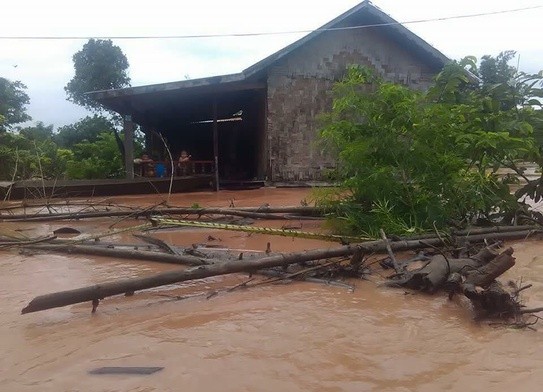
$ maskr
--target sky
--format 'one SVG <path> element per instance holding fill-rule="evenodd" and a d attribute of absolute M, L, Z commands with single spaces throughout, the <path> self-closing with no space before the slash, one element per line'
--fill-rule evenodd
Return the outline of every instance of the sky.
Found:
<path fill-rule="evenodd" d="M 240 0 L 218 1 L 179 1 L 157 0 L 141 2 L 120 0 L 67 1 L 61 0 L 17 0 L 2 5 L 2 22 L 0 26 L 0 37 L 27 36 L 72 36 L 95 37 L 222 34 L 311 30 L 319 27 L 359 3 L 362 0 L 344 0 L 324 1 L 306 0 L 244 1 Z M 184 39 L 112 40 L 127 56 L 130 64 L 129 73 L 133 86 L 159 83 L 238 72 L 300 38 L 306 34 L 283 34 L 249 37 L 233 37 Z M 517 50 L 519 69 L 533 74 L 543 69 L 543 8 L 525 11 L 460 19 L 406 24 L 404 25 L 453 60 L 469 55 L 480 57 L 485 54 L 496 55 L 503 50 Z M 77 121 L 90 113 L 67 101 L 64 87 L 74 75 L 72 56 L 82 48 L 87 39 L 61 40 L 40 40 L 0 39 L 0 76 L 25 83 L 31 101 L 27 111 L 34 119 L 57 127 Z M 459 0 L 451 1 L 427 0 L 374 0 L 373 3 L 399 22 L 499 11 L 534 6 L 543 6 L 543 0 L 490 1 Z"/>

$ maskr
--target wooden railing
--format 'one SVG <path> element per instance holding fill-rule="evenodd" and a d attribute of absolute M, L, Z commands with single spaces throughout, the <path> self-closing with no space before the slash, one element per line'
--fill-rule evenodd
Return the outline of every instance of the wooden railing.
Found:
<path fill-rule="evenodd" d="M 214 173 L 214 161 L 202 160 L 192 160 L 190 161 L 181 163 L 177 163 L 176 171 L 176 175 L 187 175 L 206 174 L 210 174 Z M 171 169 L 171 167 L 167 169 Z"/>

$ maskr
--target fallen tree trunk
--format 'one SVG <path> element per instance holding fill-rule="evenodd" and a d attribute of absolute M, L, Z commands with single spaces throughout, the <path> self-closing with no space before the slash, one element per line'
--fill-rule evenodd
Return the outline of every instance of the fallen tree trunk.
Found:
<path fill-rule="evenodd" d="M 357 252 L 373 253 L 386 251 L 387 246 L 385 241 L 378 240 L 365 242 L 357 245 L 349 245 L 331 249 L 320 249 L 302 252 L 266 257 L 253 261 L 245 261 L 241 260 L 204 266 L 189 270 L 166 272 L 145 278 L 131 279 L 91 286 L 85 288 L 45 295 L 36 298 L 22 311 L 26 313 L 88 301 L 96 300 L 106 297 L 194 279 L 200 279 L 212 276 L 243 272 L 256 272 L 257 270 L 315 260 L 352 255 Z M 398 251 L 436 246 L 442 243 L 440 239 L 424 241 L 398 241 L 390 243 L 391 250 Z M 181 256 L 163 254 L 151 255 L 146 252 L 146 256 L 160 257 L 160 261 L 177 259 Z M 95 254 L 110 255 L 102 248 L 96 250 Z M 40 246 L 54 251 L 55 245 Z M 136 252 L 123 250 L 119 252 L 131 255 Z M 29 247 L 39 249 L 37 245 Z M 66 252 L 71 251 L 66 246 Z M 93 249 L 84 249 L 90 251 Z"/>
<path fill-rule="evenodd" d="M 498 254 L 489 248 L 483 248 L 478 254 L 474 255 L 470 258 L 464 258 L 460 259 L 448 258 L 441 254 L 434 256 L 420 269 L 405 272 L 402 279 L 396 281 L 392 281 L 389 285 L 400 286 L 433 293 L 442 288 L 448 281 L 450 276 L 456 276 L 478 268 L 496 257 Z"/>
<path fill-rule="evenodd" d="M 519 225 L 517 226 L 501 226 L 479 227 L 473 227 L 461 230 L 453 230 L 451 234 L 458 236 L 466 236 L 482 234 L 495 233 L 502 233 L 518 231 L 525 231 L 541 229 L 542 227 L 538 225 Z"/>
<path fill-rule="evenodd" d="M 531 237 L 537 234 L 543 233 L 543 229 L 539 228 L 535 228 L 531 230 L 516 231 L 504 232 L 491 232 L 483 234 L 469 235 L 464 236 L 455 238 L 456 244 L 460 246 L 466 243 L 474 243 L 481 242 L 488 239 L 501 240 L 506 240 L 526 239 Z"/>
<path fill-rule="evenodd" d="M 400 286 L 433 293 L 441 289 L 448 292 L 451 299 L 455 293 L 461 293 L 470 299 L 477 313 L 482 317 L 497 316 L 509 316 L 516 315 L 520 309 L 520 304 L 496 279 L 515 264 L 512 247 L 507 249 L 498 255 L 492 249 L 487 247 L 470 259 L 456 259 L 448 258 L 443 255 L 435 255 L 425 266 L 413 271 L 407 271 L 402 274 L 398 274 L 401 278 L 392 281 L 389 285 Z"/>
<path fill-rule="evenodd" d="M 478 227 L 472 227 L 460 230 L 451 230 L 450 232 L 446 231 L 441 232 L 441 237 L 446 240 L 452 238 L 471 237 L 479 235 L 516 232 L 523 232 L 527 233 L 536 232 L 543 232 L 543 226 L 533 224 L 535 225 L 500 226 Z M 423 240 L 437 238 L 438 236 L 434 233 L 425 233 L 411 236 L 390 236 L 390 239 L 395 241 L 400 240 Z"/>
<path fill-rule="evenodd" d="M 26 244 L 21 241 L 13 242 L 13 246 L 17 245 L 30 249 L 50 251 L 65 253 L 85 254 L 132 259 L 146 260 L 187 265 L 201 265 L 206 263 L 201 259 L 188 255 L 167 255 L 156 252 L 147 252 L 132 250 L 108 248 L 99 248 L 93 245 L 72 245 L 66 244 L 65 240 L 50 241 L 55 244 Z M 391 250 L 396 251 L 400 251 L 421 249 L 429 247 L 436 247 L 444 245 L 442 239 L 438 237 L 428 237 L 423 239 L 406 239 L 390 242 Z M 508 239 L 525 238 L 530 234 L 534 233 L 534 230 L 510 231 L 505 228 L 504 232 L 496 233 L 478 234 L 474 236 L 467 236 L 464 240 L 468 240 L 472 243 L 481 242 L 488 238 L 499 239 Z M 386 250 L 386 243 L 380 240 L 359 242 L 356 249 L 368 253 L 379 253 Z M 351 251 L 352 247 L 346 246 L 347 252 L 343 255 L 352 255 Z M 57 241 L 62 243 L 62 246 L 56 245 Z M 512 230 L 517 227 L 513 226 L 509 228 Z M 479 256 L 473 256 L 472 259 L 476 259 Z M 284 207 L 286 209 L 295 207 Z"/>
<path fill-rule="evenodd" d="M 466 277 L 464 284 L 478 286 L 486 289 L 496 278 L 500 276 L 506 271 L 515 265 L 515 259 L 512 255 L 513 251 L 512 247 L 507 249 L 491 260 L 479 268 L 463 272 Z"/>
<path fill-rule="evenodd" d="M 157 252 L 113 248 L 114 244 L 110 244 L 112 248 L 95 245 L 78 245 L 59 241 L 59 243 L 43 244 L 32 244 L 28 245 L 20 244 L 22 248 L 36 250 L 64 253 L 83 254 L 112 257 L 156 261 L 168 263 L 190 265 L 204 265 L 205 261 L 197 257 L 186 255 L 181 256 Z M 333 249 L 338 252 L 338 256 L 348 256 L 353 254 L 358 250 L 367 253 L 377 253 L 386 252 L 386 244 L 380 240 L 363 242 L 355 245 L 348 245 Z M 417 240 L 411 241 L 398 241 L 390 242 L 391 249 L 394 251 L 400 251 L 416 249 L 421 249 L 440 245 L 440 239 L 436 239 L 423 242 Z M 317 249 L 313 251 L 323 255 L 322 259 L 331 256 L 327 256 L 329 249 Z M 291 253 L 292 256 L 301 253 Z"/>
<path fill-rule="evenodd" d="M 22 312 L 26 313 L 88 301 L 97 300 L 109 296 L 146 289 L 188 280 L 205 278 L 212 276 L 242 272 L 254 272 L 261 269 L 292 264 L 314 260 L 351 255 L 359 251 L 371 253 L 386 250 L 386 245 L 384 241 L 371 241 L 359 245 L 345 246 L 332 249 L 321 249 L 303 252 L 267 257 L 254 261 L 234 261 L 199 267 L 186 271 L 171 271 L 145 278 L 132 279 L 86 287 L 86 288 L 45 295 L 35 298 Z M 77 250 L 110 256 L 112 255 L 111 249 L 95 248 L 88 246 L 59 247 L 58 245 L 41 246 L 28 246 L 32 249 L 44 249 L 64 252 L 77 251 Z M 419 242 L 401 241 L 389 244 L 393 250 L 401 250 L 427 247 L 428 245 Z M 156 258 L 160 261 L 179 259 L 179 256 L 164 254 L 150 254 L 153 252 L 145 252 L 146 257 Z M 142 258 L 144 252 L 135 252 L 131 250 L 116 250 L 117 255 L 123 254 L 127 257 Z"/>
<path fill-rule="evenodd" d="M 154 261 L 168 263 L 187 265 L 201 265 L 206 264 L 205 260 L 189 255 L 173 255 L 164 253 L 99 247 L 94 245 L 73 245 L 64 243 L 60 244 L 38 244 L 26 245 L 18 243 L 23 247 L 29 249 L 64 253 L 83 254 L 112 257 Z M 386 252 L 386 243 L 381 240 L 376 240 L 336 248 L 340 252 L 339 256 L 349 256 L 353 254 L 358 250 L 364 253 L 379 253 Z M 392 251 L 400 251 L 413 250 L 441 246 L 443 242 L 438 238 L 426 238 L 425 241 L 417 240 L 410 240 L 390 241 L 390 246 Z M 472 240 L 472 242 L 482 241 L 487 237 L 481 236 L 477 236 L 476 240 Z M 319 249 L 314 252 L 325 252 L 326 249 Z M 477 259 L 478 254 L 471 259 Z"/>
<path fill-rule="evenodd" d="M 447 259 L 441 255 L 435 255 L 425 267 L 420 270 L 415 272 L 411 276 L 402 286 L 432 293 L 440 289 L 447 280 L 449 275 L 450 274 L 466 268 L 475 268 L 480 264 L 476 261 L 471 259 Z"/>
<path fill-rule="evenodd" d="M 168 253 L 171 254 L 175 255 L 179 255 L 179 252 L 174 248 L 168 244 L 166 242 L 154 237 L 146 235 L 144 235 L 133 233 L 132 235 L 137 238 L 143 241 L 156 246 Z"/>
<path fill-rule="evenodd" d="M 478 313 L 482 313 L 485 317 L 496 315 L 512 315 L 520 310 L 520 306 L 503 287 L 501 283 L 494 280 L 516 264 L 513 255 L 513 248 L 508 248 L 498 256 L 486 264 L 477 269 L 469 271 L 465 274 L 465 280 L 460 286 L 463 294 L 470 299 L 475 309 Z"/>
<path fill-rule="evenodd" d="M 195 266 L 203 265 L 208 263 L 208 261 L 194 256 L 186 255 L 177 255 L 166 253 L 150 251 L 145 251 L 126 249 L 105 248 L 101 246 L 89 245 L 48 244 L 34 244 L 23 247 L 29 249 L 74 254 L 80 254 L 111 257 L 127 259 L 132 259 L 154 261 L 173 264 Z"/>
<path fill-rule="evenodd" d="M 317 250 L 267 257 L 254 261 L 233 261 L 226 263 L 221 263 L 193 268 L 188 270 L 172 271 L 162 273 L 143 278 L 128 279 L 85 287 L 78 289 L 43 295 L 35 298 L 22 310 L 23 314 L 89 301 L 95 301 L 110 296 L 132 292 L 185 281 L 241 272 L 253 272 L 262 269 L 298 263 L 313 260 L 343 256 L 354 252 L 357 248 L 348 246 L 334 249 Z"/>
<path fill-rule="evenodd" d="M 220 207 L 192 207 L 168 205 L 162 209 L 201 211 L 205 212 L 212 209 L 231 210 L 249 212 L 272 213 L 284 213 L 297 214 L 311 216 L 320 216 L 325 212 L 325 208 L 313 206 L 282 206 L 274 207 L 266 205 L 255 207 L 230 207 L 226 208 Z M 134 206 L 124 205 L 108 202 L 95 203 L 91 202 L 61 202 L 57 203 L 37 204 L 23 204 L 15 206 L 0 207 L 0 211 L 27 208 L 45 208 L 49 206 L 63 206 L 67 207 L 74 206 L 85 206 L 90 208 L 99 207 L 106 207 L 123 208 L 134 212 L 141 211 L 143 208 L 135 208 Z M 16 217 L 33 216 L 32 212 L 26 214 L 10 215 Z M 0 213 L 0 217 L 9 215 Z M 165 202 L 157 204 L 160 205 Z"/>
<path fill-rule="evenodd" d="M 105 247 L 97 245 L 80 245 L 68 244 L 64 243 L 42 244 L 31 244 L 22 246 L 22 248 L 43 251 L 73 254 L 80 254 L 138 260 L 144 260 L 183 265 L 196 266 L 213 263 L 214 262 L 221 262 L 216 259 L 212 260 L 207 260 L 188 255 L 176 255 L 159 252 L 128 249 L 117 249 L 113 247 Z M 338 256 L 346 256 L 354 254 L 358 250 L 368 253 L 376 253 L 386 251 L 386 245 L 381 241 L 370 241 L 355 245 L 336 248 L 338 252 Z M 391 248 L 396 251 L 425 248 L 429 245 L 438 245 L 440 240 L 436 240 L 435 243 L 429 242 L 423 244 L 418 241 L 399 241 L 390 243 Z M 323 258 L 328 257 L 327 254 L 328 249 L 318 249 L 313 252 L 324 255 Z M 292 253 L 295 255 L 300 253 Z M 310 260 L 317 260 L 317 258 Z"/>
<path fill-rule="evenodd" d="M 188 214 L 191 215 L 226 215 L 257 219 L 276 220 L 285 220 L 300 219 L 300 217 L 289 215 L 276 215 L 279 214 L 298 214 L 303 217 L 312 216 L 322 216 L 322 210 L 315 207 L 285 207 L 281 208 L 257 207 L 249 209 L 221 208 L 197 208 L 185 207 L 165 208 L 147 209 L 123 211 L 97 211 L 65 213 L 37 214 L 24 214 L 0 215 L 0 218 L 5 221 L 49 221 L 69 219 L 87 219 L 105 217 L 117 217 L 132 216 L 135 218 L 156 215 Z"/>
<path fill-rule="evenodd" d="M 520 310 L 520 304 L 514 300 L 509 292 L 505 289 L 501 283 L 497 281 L 493 281 L 484 291 L 476 286 L 463 284 L 462 287 L 463 293 L 472 303 L 475 311 L 478 315 L 483 317 L 500 316 L 500 317 L 517 315 Z"/>
<path fill-rule="evenodd" d="M 497 254 L 494 250 L 487 247 L 482 249 L 479 253 L 469 258 L 463 258 L 459 259 L 449 258 L 441 254 L 432 257 L 425 265 L 418 269 L 406 271 L 400 274 L 393 275 L 394 280 L 389 285 L 401 286 L 423 291 L 433 292 L 446 287 L 460 292 L 459 287 L 463 285 L 470 286 L 486 287 L 514 264 L 514 259 L 511 255 L 513 251 L 511 247 L 501 254 Z M 397 279 L 399 275 L 401 278 Z"/>

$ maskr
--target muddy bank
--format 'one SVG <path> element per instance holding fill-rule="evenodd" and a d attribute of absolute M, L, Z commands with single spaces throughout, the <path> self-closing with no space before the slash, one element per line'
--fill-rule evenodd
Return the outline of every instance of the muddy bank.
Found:
<path fill-rule="evenodd" d="M 179 301 L 174 297 L 207 292 L 211 289 L 239 283 L 247 278 L 243 274 L 216 278 L 137 293 L 133 298 L 117 297 L 106 300 L 93 317 L 87 303 L 21 317 L 18 312 L 35 295 L 131 276 L 139 276 L 176 268 L 168 265 L 75 256 L 45 255 L 26 256 L 4 251 L 0 255 L 0 284 L 2 307 L 0 318 L 0 348 L 5 353 L 0 360 L 0 389 L 8 391 L 48 391 L 71 390 L 94 391 L 255 391 L 320 391 L 481 390 L 535 390 L 543 380 L 542 332 L 520 331 L 494 328 L 473 322 L 468 304 L 459 298 L 450 303 L 445 296 L 406 295 L 403 291 L 378 287 L 370 281 L 357 281 L 354 294 L 340 288 L 304 283 L 259 287 L 246 291 L 241 290 L 207 299 L 201 296 Z M 263 189 L 256 191 L 208 193 L 175 195 L 174 204 L 228 207 L 232 199 L 240 206 L 258 206 L 264 203 L 294 205 L 307 196 L 308 190 Z M 517 280 L 521 277 L 535 286 L 525 293 L 526 301 L 535 306 L 543 304 L 543 242 L 514 242 L 517 266 L 506 274 L 506 278 Z M 221 231 L 212 234 L 225 246 L 265 250 L 268 240 L 276 251 L 291 251 L 336 245 L 315 240 L 283 238 Z M 150 376 L 89 376 L 88 370 L 102 366 L 164 366 L 165 370 Z M 160 237 L 180 246 L 208 240 L 210 232 L 200 229 L 160 232 Z M 92 232 L 111 224 L 109 220 L 69 223 L 83 231 Z M 123 198 L 121 202 L 153 205 L 159 197 L 130 197 Z M 315 222 L 296 222 L 313 230 L 324 230 Z M 55 223 L 38 228 L 44 232 L 66 223 Z M 36 230 L 36 225 L 27 225 L 25 229 Z"/>

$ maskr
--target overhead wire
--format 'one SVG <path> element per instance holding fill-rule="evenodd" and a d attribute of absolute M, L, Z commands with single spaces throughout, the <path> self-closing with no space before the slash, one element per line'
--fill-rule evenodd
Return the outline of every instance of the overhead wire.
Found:
<path fill-rule="evenodd" d="M 543 4 L 526 7 L 487 12 L 423 19 L 419 19 L 400 22 L 396 22 L 369 24 L 354 26 L 327 28 L 282 31 L 268 32 L 227 33 L 183 35 L 164 35 L 130 36 L 33 36 L 0 36 L 0 40 L 76 40 L 99 39 L 133 40 L 154 39 L 188 39 L 211 38 L 246 37 L 297 34 L 316 32 L 352 30 L 388 26 L 413 24 L 471 18 L 486 16 L 519 12 L 543 8 Z"/>

